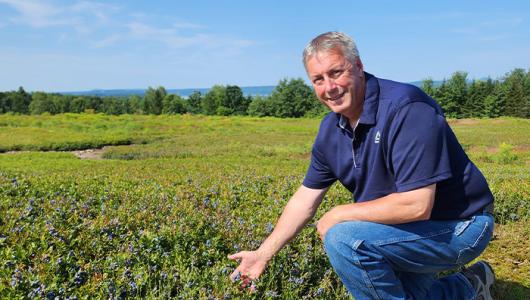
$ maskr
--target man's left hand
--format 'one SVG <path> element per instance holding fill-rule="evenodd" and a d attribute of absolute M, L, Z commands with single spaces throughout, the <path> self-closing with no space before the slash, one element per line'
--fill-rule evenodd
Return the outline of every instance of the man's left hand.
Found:
<path fill-rule="evenodd" d="M 338 206 L 333 208 L 324 214 L 317 223 L 316 225 L 317 231 L 321 240 L 323 241 L 328 230 L 335 225 L 343 221 L 338 218 L 338 215 L 337 213 L 340 208 L 340 206 Z"/>

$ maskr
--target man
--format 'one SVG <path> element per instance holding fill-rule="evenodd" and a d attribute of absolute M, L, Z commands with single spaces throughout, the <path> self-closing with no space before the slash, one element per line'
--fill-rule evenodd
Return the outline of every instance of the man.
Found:
<path fill-rule="evenodd" d="M 468 158 L 447 123 L 440 108 L 430 97 L 414 86 L 377 78 L 365 72 L 356 47 L 352 39 L 343 33 L 329 32 L 316 37 L 305 48 L 303 58 L 305 67 L 319 100 L 333 111 L 323 119 L 313 147 L 311 162 L 303 183 L 287 204 L 274 230 L 257 250 L 236 253 L 228 258 L 240 260 L 240 264 L 231 276 L 241 275 L 244 280 L 248 281 L 259 277 L 272 257 L 299 232 L 314 215 L 328 188 L 338 179 L 352 193 L 356 203 L 336 206 L 324 214 L 317 224 L 317 229 L 332 266 L 350 293 L 357 299 L 491 299 L 489 289 L 495 279 L 488 263 L 480 262 L 463 271 L 444 278 L 435 278 L 438 272 L 457 268 L 473 260 L 485 249 L 492 235 L 493 227 L 493 197 L 482 174 Z"/>

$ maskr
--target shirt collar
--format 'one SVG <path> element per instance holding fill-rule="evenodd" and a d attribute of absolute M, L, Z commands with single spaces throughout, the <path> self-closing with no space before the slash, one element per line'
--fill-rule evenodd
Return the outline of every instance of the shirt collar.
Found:
<path fill-rule="evenodd" d="M 365 94 L 362 113 L 359 120 L 359 124 L 363 124 L 372 125 L 376 123 L 376 117 L 378 108 L 379 100 L 379 92 L 380 90 L 378 81 L 376 77 L 371 74 L 364 72 L 365 78 Z M 348 123 L 348 119 L 339 114 L 338 126 L 343 129 L 347 129 L 349 125 Z"/>

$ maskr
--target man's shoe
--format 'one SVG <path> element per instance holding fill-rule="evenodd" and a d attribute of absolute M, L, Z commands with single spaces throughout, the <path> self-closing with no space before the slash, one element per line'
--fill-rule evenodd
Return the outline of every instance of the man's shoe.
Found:
<path fill-rule="evenodd" d="M 490 289 L 493 284 L 495 280 L 495 276 L 492 268 L 486 261 L 480 261 L 466 268 L 462 271 L 463 275 L 468 279 L 474 288 L 476 292 L 477 296 L 476 300 L 492 300 Z"/>

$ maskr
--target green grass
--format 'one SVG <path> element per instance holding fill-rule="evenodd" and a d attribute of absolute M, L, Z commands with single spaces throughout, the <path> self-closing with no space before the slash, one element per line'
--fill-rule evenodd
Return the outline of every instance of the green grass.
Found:
<path fill-rule="evenodd" d="M 277 219 L 287 200 L 301 182 L 308 164 L 311 146 L 320 120 L 235 117 L 168 116 L 118 116 L 65 114 L 53 116 L 18 116 L 0 115 L 0 151 L 25 150 L 0 156 L 0 298 L 46 297 L 49 292 L 62 297 L 74 295 L 83 298 L 89 295 L 96 298 L 114 296 L 196 299 L 209 298 L 268 298 L 299 299 L 304 297 L 322 299 L 348 299 L 344 289 L 331 269 L 314 228 L 309 227 L 275 258 L 258 284 L 259 293 L 251 294 L 239 290 L 226 277 L 236 265 L 225 257 L 238 250 L 257 247 Z M 530 299 L 530 264 L 526 255 L 530 250 L 530 183 L 529 164 L 530 121 L 518 119 L 453 121 L 451 125 L 473 159 L 485 175 L 496 198 L 496 221 L 495 238 L 482 256 L 494 265 L 499 280 L 495 287 L 496 299 Z M 64 150 L 83 149 L 117 144 L 107 149 L 103 160 L 80 160 L 69 152 L 36 152 L 32 150 Z M 351 195 L 339 185 L 333 185 L 317 214 L 317 218 L 334 205 L 350 201 Z"/>

